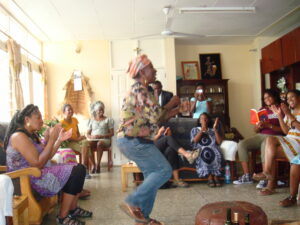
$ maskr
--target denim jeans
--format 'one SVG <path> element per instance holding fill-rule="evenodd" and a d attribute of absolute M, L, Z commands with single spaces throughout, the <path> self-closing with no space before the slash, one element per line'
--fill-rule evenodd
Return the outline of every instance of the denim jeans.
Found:
<path fill-rule="evenodd" d="M 129 205 L 141 208 L 142 211 L 145 218 L 148 219 L 153 207 L 157 191 L 172 175 L 172 170 L 170 165 L 166 159 L 153 143 L 148 143 L 139 138 L 129 138 L 125 137 L 123 138 L 118 138 L 117 144 L 121 152 L 129 159 L 134 161 L 142 171 L 144 178 L 144 180 L 142 184 L 138 186 L 136 190 L 129 195 L 125 200 Z"/>

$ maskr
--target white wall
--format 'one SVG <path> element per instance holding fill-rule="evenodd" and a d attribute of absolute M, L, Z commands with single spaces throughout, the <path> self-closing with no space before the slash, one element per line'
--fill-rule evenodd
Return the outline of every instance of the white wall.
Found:
<path fill-rule="evenodd" d="M 109 41 L 100 40 L 98 41 L 80 41 L 81 49 L 81 53 L 75 53 L 76 43 L 74 42 L 65 42 L 45 43 L 43 51 L 44 53 L 43 59 L 46 65 L 46 72 L 48 80 L 48 92 L 49 114 L 51 116 L 55 116 L 60 109 L 60 107 L 65 95 L 63 88 L 66 83 L 70 78 L 73 71 L 76 70 L 81 70 L 84 75 L 89 78 L 90 83 L 92 90 L 94 93 L 92 100 L 99 100 L 103 101 L 106 107 L 106 115 L 111 116 L 111 97 L 110 93 L 111 80 L 109 71 Z M 81 124 L 80 123 L 81 132 L 85 131 L 83 119 L 78 116 L 80 120 Z"/>

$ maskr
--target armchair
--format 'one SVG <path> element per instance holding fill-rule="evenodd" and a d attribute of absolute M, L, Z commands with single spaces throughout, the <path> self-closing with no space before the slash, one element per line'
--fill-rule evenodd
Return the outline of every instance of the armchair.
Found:
<path fill-rule="evenodd" d="M 33 176 L 37 177 L 41 176 L 41 171 L 37 168 L 32 167 L 28 168 L 22 169 L 16 171 L 5 173 L 5 174 L 9 176 L 13 179 L 19 178 L 20 180 L 20 184 L 21 194 L 28 197 L 28 201 L 29 205 L 28 209 L 29 215 L 29 224 L 34 225 L 40 225 L 44 216 L 52 211 L 58 200 L 57 195 L 52 197 L 44 197 L 40 200 L 38 201 L 34 195 L 33 191 L 31 187 L 29 176 Z M 0 171 L 4 172 L 7 170 L 6 166 L 0 166 Z"/>

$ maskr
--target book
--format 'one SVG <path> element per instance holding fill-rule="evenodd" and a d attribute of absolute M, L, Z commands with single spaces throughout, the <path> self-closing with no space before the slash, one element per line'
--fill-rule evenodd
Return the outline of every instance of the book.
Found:
<path fill-rule="evenodd" d="M 261 109 L 263 110 L 258 111 L 254 109 L 250 109 L 250 123 L 255 125 L 256 124 L 261 121 L 268 121 L 268 114 L 266 109 Z"/>

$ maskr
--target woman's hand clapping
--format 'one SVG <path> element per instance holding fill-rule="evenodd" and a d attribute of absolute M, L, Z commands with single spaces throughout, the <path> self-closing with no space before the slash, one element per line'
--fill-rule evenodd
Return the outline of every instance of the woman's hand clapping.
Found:
<path fill-rule="evenodd" d="M 291 112 L 289 108 L 286 104 L 282 103 L 281 102 L 280 108 L 285 115 L 290 116 L 291 116 Z"/>
<path fill-rule="evenodd" d="M 64 129 L 61 129 L 57 140 L 60 140 L 58 141 L 62 142 L 69 139 L 72 135 L 72 128 L 67 131 L 64 131 Z"/>
<path fill-rule="evenodd" d="M 219 118 L 217 117 L 215 120 L 213 127 L 214 130 L 217 130 L 219 122 Z"/>
<path fill-rule="evenodd" d="M 272 104 L 271 109 L 273 112 L 274 113 L 279 117 L 283 118 L 284 114 L 283 113 L 282 107 L 280 107 L 282 106 L 278 107 L 274 105 L 273 106 Z M 281 105 L 286 105 L 284 104 L 283 104 Z"/>

